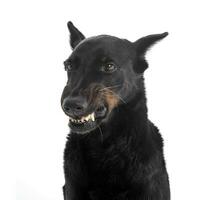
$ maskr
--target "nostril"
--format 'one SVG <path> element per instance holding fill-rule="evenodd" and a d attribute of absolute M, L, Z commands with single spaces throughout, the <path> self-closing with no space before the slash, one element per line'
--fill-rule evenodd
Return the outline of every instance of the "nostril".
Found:
<path fill-rule="evenodd" d="M 64 111 L 68 112 L 69 110 L 70 112 L 70 108 L 69 107 L 64 105 L 63 107 Z"/>
<path fill-rule="evenodd" d="M 77 105 L 76 110 L 80 110 L 78 111 L 83 110 L 83 107 L 79 106 L 78 106 Z"/>
<path fill-rule="evenodd" d="M 71 109 L 68 107 L 64 107 L 65 110 L 68 111 Z"/>

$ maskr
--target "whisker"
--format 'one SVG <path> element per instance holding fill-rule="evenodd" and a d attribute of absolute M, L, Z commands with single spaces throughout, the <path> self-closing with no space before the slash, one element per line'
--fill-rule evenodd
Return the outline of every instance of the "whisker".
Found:
<path fill-rule="evenodd" d="M 99 131 L 100 129 L 101 139 L 102 144 L 103 142 L 103 134 L 101 129 L 99 125 L 98 124 Z"/>
<path fill-rule="evenodd" d="M 121 86 L 121 84 L 119 84 L 117 85 L 105 87 L 99 90 L 100 91 L 102 91 L 108 89 L 115 88 Z"/>
<path fill-rule="evenodd" d="M 127 104 L 127 103 L 122 97 L 111 90 L 107 91 L 110 92 L 117 97 L 125 104 Z"/>
<path fill-rule="evenodd" d="M 114 95 L 115 95 L 125 104 L 127 104 L 125 100 L 119 95 L 114 93 Z"/>

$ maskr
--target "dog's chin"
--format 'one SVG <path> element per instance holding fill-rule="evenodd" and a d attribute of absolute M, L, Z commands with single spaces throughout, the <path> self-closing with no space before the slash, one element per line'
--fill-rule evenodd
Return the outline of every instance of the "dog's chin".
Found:
<path fill-rule="evenodd" d="M 79 134 L 85 134 L 89 133 L 94 130 L 99 126 L 97 122 L 92 122 L 94 121 L 87 122 L 80 124 L 79 124 L 69 121 L 69 126 L 72 132 Z"/>
<path fill-rule="evenodd" d="M 91 132 L 100 126 L 101 123 L 106 120 L 106 119 L 108 115 L 107 109 L 108 108 L 104 107 L 104 110 L 100 112 L 96 111 L 93 112 L 84 117 L 85 116 L 81 117 L 77 118 L 78 119 L 69 118 L 69 124 L 68 124 L 72 132 L 79 134 L 86 134 Z"/>

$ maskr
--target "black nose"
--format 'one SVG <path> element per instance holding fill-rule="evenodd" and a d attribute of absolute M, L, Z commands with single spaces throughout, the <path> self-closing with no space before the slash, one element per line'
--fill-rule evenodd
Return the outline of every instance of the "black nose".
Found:
<path fill-rule="evenodd" d="M 78 117 L 84 115 L 84 114 L 86 111 L 87 107 L 87 103 L 86 99 L 85 99 L 82 97 L 67 97 L 63 100 L 62 107 L 63 109 L 66 114 L 72 117 Z"/>

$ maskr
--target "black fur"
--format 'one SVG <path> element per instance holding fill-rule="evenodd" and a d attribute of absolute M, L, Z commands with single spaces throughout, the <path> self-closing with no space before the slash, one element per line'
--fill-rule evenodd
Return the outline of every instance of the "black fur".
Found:
<path fill-rule="evenodd" d="M 68 82 L 64 89 L 61 100 L 62 105 L 65 98 L 71 96 L 84 95 L 81 91 L 88 89 L 91 84 L 100 84 L 106 87 L 117 85 L 120 87 L 111 88 L 118 98 L 119 102 L 107 115 L 106 118 L 99 122 L 97 127 L 85 134 L 80 134 L 73 131 L 69 134 L 64 154 L 64 159 L 65 185 L 63 189 L 65 200 L 169 200 L 170 196 L 168 176 L 165 165 L 163 153 L 163 141 L 158 129 L 153 123 L 148 120 L 146 102 L 143 73 L 148 66 L 145 57 L 146 50 L 159 40 L 165 37 L 167 33 L 152 35 L 142 38 L 133 43 L 127 40 L 121 39 L 111 36 L 103 35 L 85 39 L 82 33 L 69 21 L 68 25 L 70 32 L 70 41 L 73 51 L 66 63 L 70 62 L 74 67 L 74 71 L 68 72 Z M 102 60 L 106 60 L 115 62 L 119 69 L 111 74 L 106 74 L 98 71 L 98 66 L 101 66 Z M 90 111 L 95 108 L 87 104 Z"/>

